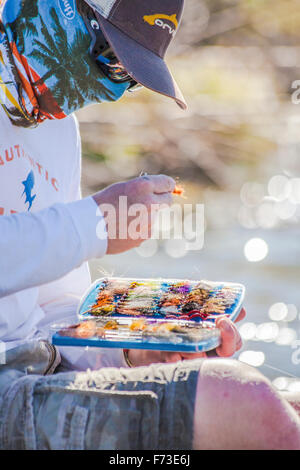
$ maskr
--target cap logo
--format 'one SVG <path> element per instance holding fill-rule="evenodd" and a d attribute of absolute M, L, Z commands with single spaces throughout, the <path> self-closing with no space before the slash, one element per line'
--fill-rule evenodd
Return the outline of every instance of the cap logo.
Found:
<path fill-rule="evenodd" d="M 69 20 L 73 20 L 75 17 L 75 0 L 59 0 L 59 4 L 61 11 L 65 18 Z"/>
<path fill-rule="evenodd" d="M 143 17 L 144 21 L 153 26 L 155 25 L 160 27 L 163 29 L 167 29 L 169 32 L 169 34 L 174 35 L 178 26 L 178 22 L 176 14 L 171 15 L 161 14 L 155 14 L 153 15 L 146 15 Z M 174 24 L 174 28 L 173 28 L 167 23 L 162 20 L 167 20 Z"/>

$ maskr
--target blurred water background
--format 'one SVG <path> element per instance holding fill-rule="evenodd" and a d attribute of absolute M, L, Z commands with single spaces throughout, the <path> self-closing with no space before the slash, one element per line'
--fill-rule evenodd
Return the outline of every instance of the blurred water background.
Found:
<path fill-rule="evenodd" d="M 238 326 L 245 342 L 243 348 L 234 357 L 260 369 L 280 390 L 300 390 L 300 243 L 300 108 L 299 102 L 300 76 L 300 8 L 297 0 L 210 0 L 187 0 L 183 22 L 169 53 L 169 64 L 188 101 L 189 111 L 183 112 L 168 99 L 145 90 L 128 96 L 118 103 L 97 105 L 78 112 L 84 151 L 82 188 L 86 196 L 114 182 L 138 176 L 142 171 L 151 174 L 165 173 L 179 179 L 184 186 L 187 204 L 205 204 L 205 237 L 203 250 L 187 251 L 185 240 L 153 240 L 145 243 L 137 250 L 91 262 L 93 280 L 107 274 L 138 277 L 166 277 L 236 281 L 245 284 L 247 317 Z"/>

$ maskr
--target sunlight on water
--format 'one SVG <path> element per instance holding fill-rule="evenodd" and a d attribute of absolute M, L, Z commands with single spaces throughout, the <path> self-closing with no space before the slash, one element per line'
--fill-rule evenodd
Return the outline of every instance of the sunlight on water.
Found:
<path fill-rule="evenodd" d="M 245 244 L 244 248 L 244 252 L 246 259 L 250 262 L 257 262 L 262 260 L 267 256 L 268 252 L 268 246 L 266 242 L 262 239 L 260 238 L 252 238 Z"/>
<path fill-rule="evenodd" d="M 136 247 L 136 251 L 141 257 L 145 257 L 145 258 L 154 256 L 158 249 L 158 241 L 153 239 L 148 239 L 150 240 L 145 241 L 142 245 L 137 248 Z"/>
<path fill-rule="evenodd" d="M 243 204 L 248 207 L 254 207 L 258 205 L 262 200 L 264 196 L 264 189 L 263 185 L 255 182 L 248 182 L 243 185 L 241 190 L 240 193 L 240 197 Z"/>
<path fill-rule="evenodd" d="M 289 379 L 286 377 L 276 377 L 278 378 L 274 379 L 272 383 L 273 383 L 274 387 L 278 389 L 279 390 L 286 390 L 288 387 L 289 383 Z"/>
<path fill-rule="evenodd" d="M 284 321 L 291 322 L 295 320 L 296 320 L 298 312 L 297 307 L 293 304 L 287 304 L 288 311 L 287 315 Z"/>
<path fill-rule="evenodd" d="M 289 390 L 287 391 L 294 392 L 300 392 L 300 381 L 296 380 L 298 381 L 293 381 L 289 384 L 287 388 Z"/>
<path fill-rule="evenodd" d="M 294 216 L 297 210 L 297 206 L 293 203 L 287 200 L 281 202 L 279 202 L 275 204 L 274 209 L 276 215 L 282 220 L 287 220 Z"/>
<path fill-rule="evenodd" d="M 299 212 L 300 196 L 300 178 L 290 178 L 285 175 L 276 175 L 271 177 L 267 185 L 267 192 L 265 193 L 264 185 L 256 182 L 248 182 L 244 183 L 240 191 L 240 198 L 242 205 L 238 212 L 238 220 L 241 226 L 248 229 L 254 229 L 260 227 L 264 229 L 274 229 L 281 225 L 287 221 L 295 221 Z"/>
<path fill-rule="evenodd" d="M 295 392 L 299 392 L 300 390 L 300 382 L 299 380 L 286 377 L 278 377 L 272 381 L 273 386 L 278 390 L 283 391 Z"/>
<path fill-rule="evenodd" d="M 293 178 L 290 180 L 291 188 L 291 193 L 289 197 L 289 199 L 292 203 L 296 204 L 300 204 L 300 178 Z"/>
<path fill-rule="evenodd" d="M 264 323 L 260 324 L 257 328 L 256 335 L 256 339 L 260 341 L 270 342 L 274 341 L 277 337 L 279 333 L 279 327 L 277 323 L 273 322 L 268 322 L 270 323 Z"/>
<path fill-rule="evenodd" d="M 289 197 L 291 190 L 291 185 L 289 179 L 289 178 L 283 175 L 274 175 L 269 181 L 268 185 L 268 189 L 269 195 L 278 201 L 282 201 Z"/>
<path fill-rule="evenodd" d="M 277 321 L 281 321 L 285 319 L 288 313 L 288 308 L 286 304 L 280 302 L 273 304 L 270 308 L 268 314 L 271 320 Z"/>
<path fill-rule="evenodd" d="M 181 258 L 185 256 L 187 252 L 187 244 L 186 240 L 182 239 L 183 240 L 170 239 L 172 240 L 166 240 L 165 244 L 164 245 L 165 250 L 168 255 L 173 258 Z"/>
<path fill-rule="evenodd" d="M 174 217 L 172 216 L 170 208 L 166 207 L 167 208 L 161 208 L 157 214 L 154 224 L 153 229 L 158 232 L 162 234 L 166 233 L 170 233 L 171 230 L 174 225 Z"/>
<path fill-rule="evenodd" d="M 265 354 L 261 351 L 256 351 L 246 350 L 241 353 L 238 359 L 242 362 L 246 363 L 254 367 L 258 367 L 262 365 L 265 361 Z"/>
<path fill-rule="evenodd" d="M 281 345 L 291 345 L 297 338 L 297 334 L 295 330 L 291 328 L 281 328 L 279 331 L 279 333 L 276 339 L 276 344 Z"/>
<path fill-rule="evenodd" d="M 256 335 L 256 330 L 257 328 L 255 324 L 256 323 L 248 322 L 246 323 L 245 323 L 239 328 L 239 332 L 243 340 L 250 340 L 254 339 Z"/>
<path fill-rule="evenodd" d="M 274 321 L 272 322 L 266 322 L 256 325 L 255 323 L 249 322 L 244 324 L 239 328 L 239 332 L 241 336 L 244 341 L 256 341 L 268 343 L 275 342 L 279 345 L 290 345 L 298 337 L 294 329 L 285 327 L 280 328 L 279 324 Z M 286 320 L 287 313 L 284 317 Z M 282 316 L 280 318 L 284 318 Z"/>
<path fill-rule="evenodd" d="M 278 221 L 278 216 L 274 209 L 274 204 L 271 202 L 263 202 L 257 209 L 256 213 L 256 217 L 257 223 L 260 227 L 268 229 L 274 228 L 277 225 Z"/>
<path fill-rule="evenodd" d="M 248 207 L 242 206 L 239 211 L 238 214 L 238 221 L 242 227 L 246 228 L 247 229 L 253 229 L 257 227 L 257 224 L 253 215 L 252 211 Z"/>

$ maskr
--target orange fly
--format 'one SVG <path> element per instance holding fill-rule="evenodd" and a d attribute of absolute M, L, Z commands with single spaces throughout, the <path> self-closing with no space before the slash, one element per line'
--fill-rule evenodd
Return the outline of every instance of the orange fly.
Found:
<path fill-rule="evenodd" d="M 184 194 L 184 189 L 182 185 L 177 184 L 175 187 L 174 191 L 173 189 L 173 193 L 174 195 L 183 196 Z"/>

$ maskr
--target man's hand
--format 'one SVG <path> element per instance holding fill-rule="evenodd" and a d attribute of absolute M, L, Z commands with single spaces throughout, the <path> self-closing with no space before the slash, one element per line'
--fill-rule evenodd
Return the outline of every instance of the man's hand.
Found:
<path fill-rule="evenodd" d="M 154 215 L 161 206 L 166 205 L 171 205 L 173 200 L 172 193 L 175 189 L 176 183 L 172 178 L 164 175 L 142 176 L 126 182 L 117 183 L 94 195 L 93 198 L 99 207 L 105 218 L 108 236 L 108 247 L 107 254 L 118 254 L 140 246 L 142 242 L 150 238 Z"/>
<path fill-rule="evenodd" d="M 146 350 L 128 350 L 128 357 L 133 366 L 145 366 L 154 363 L 170 363 L 185 360 L 207 357 L 206 353 L 190 353 L 170 352 Z M 222 357 L 229 357 L 231 356 L 242 347 L 242 339 L 234 323 L 225 316 L 221 316 L 216 321 L 216 326 L 220 328 L 222 341 L 220 346 L 216 350 L 216 355 Z M 240 321 L 245 318 L 246 313 L 244 309 L 242 309 L 236 321 Z"/>

